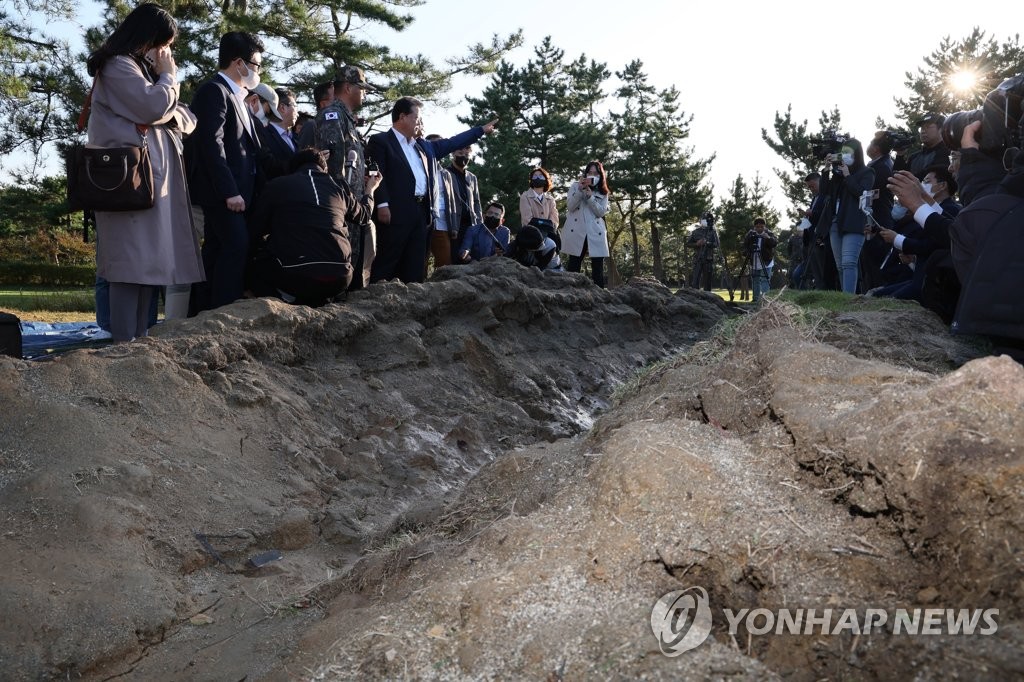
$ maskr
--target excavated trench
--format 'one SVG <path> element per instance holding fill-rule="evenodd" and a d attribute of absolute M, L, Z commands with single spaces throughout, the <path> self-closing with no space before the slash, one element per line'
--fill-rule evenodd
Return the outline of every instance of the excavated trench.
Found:
<path fill-rule="evenodd" d="M 313 311 L 264 300 L 242 302 L 196 319 L 166 324 L 148 341 L 97 351 L 74 352 L 42 365 L 4 360 L 0 372 L 6 404 L 0 419 L 0 502 L 7 524 L 0 543 L 12 559 L 4 568 L 0 662 L 19 679 L 221 679 L 264 676 L 289 654 L 298 635 L 322 617 L 351 567 L 361 557 L 435 518 L 481 466 L 520 444 L 570 437 L 589 428 L 594 411 L 606 405 L 615 386 L 645 365 L 701 338 L 728 311 L 722 303 L 700 294 L 673 295 L 659 284 L 639 282 L 608 293 L 571 274 L 547 275 L 501 261 L 442 271 L 427 285 L 380 284 L 342 304 Z"/>
<path fill-rule="evenodd" d="M 983 358 L 949 374 L 973 353 L 921 310 L 855 311 L 808 330 L 787 306 L 772 305 L 738 325 L 734 342 L 699 341 L 730 312 L 717 298 L 642 282 L 603 292 L 573 274 L 547 275 L 500 262 L 441 270 L 428 285 L 377 285 L 344 304 L 310 311 L 260 299 L 166 326 L 155 339 L 98 352 L 77 352 L 43 365 L 0 360 L 0 383 L 11 398 L 0 416 L 0 503 L 5 519 L 3 581 L 0 662 L 14 679 L 618 679 L 949 677 L 1004 679 L 1020 674 L 1020 510 L 1021 370 L 1010 361 Z M 991 636 L 906 637 L 885 629 L 823 636 L 753 634 L 745 622 L 731 634 L 722 609 L 885 608 L 912 606 L 1000 608 L 998 632 Z M 651 606 L 663 593 L 696 585 L 706 588 L 715 622 L 709 641 L 677 658 L 663 656 L 650 629 Z M 908 361 L 905 343 L 924 349 Z M 913 338 L 892 337 L 893 322 Z"/>

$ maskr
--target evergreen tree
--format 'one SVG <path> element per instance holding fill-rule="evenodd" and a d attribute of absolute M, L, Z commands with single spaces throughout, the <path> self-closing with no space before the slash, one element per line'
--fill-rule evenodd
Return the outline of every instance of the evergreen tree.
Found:
<path fill-rule="evenodd" d="M 21 185 L 36 180 L 46 160 L 44 150 L 50 143 L 72 136 L 78 111 L 72 107 L 76 101 L 80 107 L 83 95 L 72 96 L 80 90 L 81 77 L 77 73 L 78 64 L 66 41 L 35 28 L 49 22 L 70 18 L 74 13 L 70 2 L 47 2 L 43 0 L 16 0 L 0 10 L 0 145 L 0 158 L 4 158 L 4 169 Z M 26 160 L 24 165 L 16 166 L 8 159 L 14 153 L 21 153 Z"/>
<path fill-rule="evenodd" d="M 937 49 L 923 59 L 924 65 L 913 72 L 906 72 L 905 84 L 912 94 L 908 97 L 895 99 L 899 115 L 909 129 L 924 113 L 933 112 L 948 114 L 981 106 L 986 94 L 1007 78 L 1021 73 L 1024 62 L 1024 49 L 1017 35 L 1000 43 L 975 26 L 969 36 L 954 42 L 948 35 L 942 39 Z M 950 78 L 961 71 L 971 72 L 977 77 L 973 87 L 961 90 L 953 87 Z"/>
<path fill-rule="evenodd" d="M 263 38 L 267 48 L 261 80 L 293 89 L 301 100 L 309 99 L 313 84 L 331 79 L 343 64 L 360 65 L 380 92 L 367 98 L 364 113 L 369 119 L 385 115 L 397 95 L 410 94 L 426 101 L 443 102 L 454 76 L 465 73 L 481 74 L 490 72 L 500 57 L 521 43 L 521 32 L 502 37 L 493 36 L 490 42 L 469 45 L 463 53 L 438 66 L 421 55 L 409 56 L 365 37 L 366 25 L 379 26 L 399 33 L 414 22 L 413 15 L 403 11 L 424 4 L 424 0 L 324 0 L 315 4 L 298 0 L 223 0 L 223 4 L 204 0 L 170 0 L 162 3 L 180 23 L 174 51 L 182 84 L 182 100 L 188 102 L 194 89 L 216 71 L 217 46 L 224 31 L 246 30 Z M 0 104 L 0 155 L 28 145 L 38 164 L 43 147 L 52 142 L 74 139 L 73 125 L 87 90 L 83 55 L 72 55 L 66 43 L 26 33 L 16 27 L 24 25 L 4 12 L 0 17 L 0 47 L 14 46 L 13 59 L 0 61 L 0 83 L 4 84 Z M 104 21 L 86 32 L 86 51 L 96 49 L 135 5 L 121 0 L 105 0 Z M 71 8 L 49 0 L 16 0 L 39 4 L 37 8 L 45 17 L 74 16 Z"/>
<path fill-rule="evenodd" d="M 523 67 L 517 68 L 504 61 L 498 66 L 480 97 L 470 97 L 471 113 L 460 121 L 469 123 L 487 119 L 493 114 L 499 117 L 500 134 L 486 137 L 479 142 L 485 162 L 477 169 L 482 197 L 497 197 L 509 210 L 508 223 L 515 229 L 520 224 L 517 207 L 519 194 L 528 187 L 528 169 L 539 164 L 551 174 L 556 188 L 564 188 L 581 175 L 587 161 L 594 159 L 607 159 L 609 151 L 609 125 L 599 113 L 605 97 L 602 86 L 610 75 L 605 66 L 582 56 L 566 64 L 564 52 L 553 45 L 549 35 L 534 50 L 534 57 Z"/>
<path fill-rule="evenodd" d="M 649 83 L 641 61 L 635 59 L 616 75 L 622 83 L 616 94 L 623 111 L 611 114 L 617 147 L 614 157 L 614 180 L 624 221 L 632 238 L 634 258 L 638 265 L 643 262 L 639 257 L 638 229 L 644 224 L 649 228 L 653 274 L 658 280 L 665 281 L 662 247 L 663 232 L 677 233 L 711 203 L 711 188 L 703 183 L 714 156 L 707 159 L 691 159 L 692 150 L 684 147 L 683 143 L 689 135 L 692 118 L 679 109 L 679 93 L 674 87 L 658 91 Z"/>
<path fill-rule="evenodd" d="M 818 130 L 812 133 L 808 129 L 807 119 L 798 123 L 792 119 L 792 105 L 789 104 L 784 115 L 776 112 L 773 127 L 776 139 L 773 139 L 766 129 L 761 128 L 761 137 L 766 144 L 788 164 L 788 168 L 772 168 L 789 202 L 786 212 L 787 217 L 792 224 L 798 222 L 802 213 L 810 204 L 813 198 L 803 180 L 810 171 L 820 170 L 822 163 L 813 153 L 814 141 L 829 133 L 841 132 L 841 115 L 837 108 L 822 112 L 818 120 Z"/>

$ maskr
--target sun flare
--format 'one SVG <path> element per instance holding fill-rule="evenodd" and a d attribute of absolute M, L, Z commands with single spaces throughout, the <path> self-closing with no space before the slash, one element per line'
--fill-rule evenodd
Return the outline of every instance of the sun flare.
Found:
<path fill-rule="evenodd" d="M 956 91 L 965 93 L 973 90 L 978 81 L 978 77 L 977 73 L 971 70 L 961 70 L 954 73 L 949 76 L 949 85 Z"/>

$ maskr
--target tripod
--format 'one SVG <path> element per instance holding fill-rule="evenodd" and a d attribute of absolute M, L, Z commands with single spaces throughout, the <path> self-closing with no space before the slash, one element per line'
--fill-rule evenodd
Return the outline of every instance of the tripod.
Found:
<path fill-rule="evenodd" d="M 695 256 L 690 281 L 690 287 L 699 289 L 702 282 L 710 289 L 714 278 L 715 263 L 720 266 L 725 287 L 728 291 L 730 303 L 734 300 L 734 291 L 733 282 L 725 260 L 719 247 L 720 243 L 717 227 L 709 226 L 713 240 L 700 247 Z M 710 256 L 707 249 L 711 249 Z"/>
<path fill-rule="evenodd" d="M 764 292 L 767 292 L 770 287 L 770 276 L 762 260 L 760 248 L 756 248 L 750 255 L 749 260 L 751 280 L 751 287 L 753 294 L 753 302 L 757 303 L 764 294 L 761 289 L 760 283 L 764 282 Z"/>

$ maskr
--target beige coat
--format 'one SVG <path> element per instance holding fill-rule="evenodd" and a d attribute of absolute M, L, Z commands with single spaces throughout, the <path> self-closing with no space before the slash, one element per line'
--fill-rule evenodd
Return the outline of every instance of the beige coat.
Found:
<path fill-rule="evenodd" d="M 170 74 L 164 74 L 152 83 L 133 58 L 125 56 L 116 56 L 109 59 L 96 79 L 88 128 L 88 145 L 101 147 L 140 146 L 140 138 L 134 124 L 150 124 L 147 139 L 154 176 L 155 204 L 152 209 L 130 212 L 97 212 L 97 273 L 108 281 L 152 285 L 187 284 L 205 279 L 198 240 L 193 227 L 178 133 L 167 128 L 172 121 L 181 134 L 188 135 L 195 129 L 196 119 L 189 109 L 178 102 L 179 87 Z"/>
<path fill-rule="evenodd" d="M 520 212 L 522 224 L 527 226 L 532 218 L 543 218 L 551 221 L 556 230 L 559 225 L 559 217 L 555 199 L 550 193 L 544 193 L 539 202 L 533 189 L 528 189 L 520 196 Z"/>
<path fill-rule="evenodd" d="M 567 205 L 567 220 L 561 232 L 562 251 L 571 256 L 581 256 L 586 243 L 589 257 L 608 257 L 609 251 L 604 216 L 609 212 L 609 200 L 607 196 L 593 192 L 589 198 L 579 186 L 579 182 L 574 182 L 569 190 Z"/>

